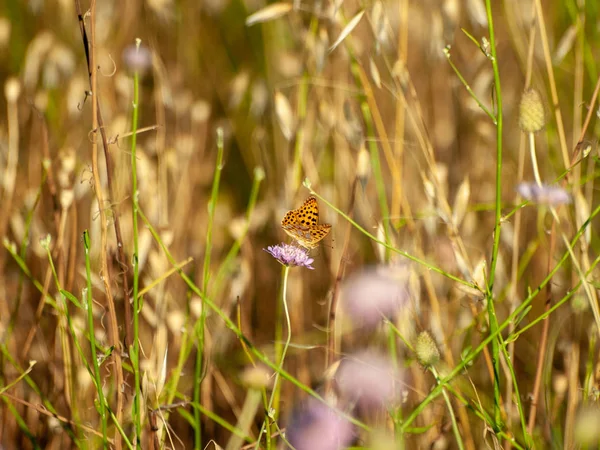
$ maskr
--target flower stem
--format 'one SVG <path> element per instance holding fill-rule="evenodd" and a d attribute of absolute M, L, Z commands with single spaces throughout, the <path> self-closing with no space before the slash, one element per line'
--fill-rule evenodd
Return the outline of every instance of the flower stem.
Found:
<path fill-rule="evenodd" d="M 541 177 L 540 177 L 535 148 L 535 140 L 534 133 L 528 133 L 531 159 L 533 172 L 537 185 L 541 187 L 542 185 Z"/>
<path fill-rule="evenodd" d="M 287 337 L 281 352 L 279 356 L 279 365 L 275 374 L 272 393 L 269 400 L 267 412 L 268 416 L 265 420 L 257 441 L 257 447 L 260 443 L 262 435 L 268 425 L 265 426 L 266 422 L 270 419 L 274 421 L 277 419 L 280 399 L 280 390 L 281 386 L 279 384 L 280 372 L 282 371 L 286 355 L 291 339 L 291 325 L 288 306 L 287 303 L 287 284 L 290 267 L 284 265 L 282 273 L 283 282 L 281 294 L 287 330 Z M 276 345 L 277 350 L 280 346 Z"/>
<path fill-rule="evenodd" d="M 139 74 L 137 70 L 134 73 L 133 88 L 132 119 L 131 156 L 132 204 L 132 224 L 133 246 L 132 264 L 133 268 L 133 289 L 132 293 L 133 301 L 133 340 L 130 352 L 134 375 L 134 387 L 135 391 L 133 407 L 133 413 L 135 429 L 135 446 L 140 448 L 141 444 L 142 422 L 141 399 L 141 382 L 139 353 L 140 355 L 139 330 L 140 326 L 139 317 L 141 306 L 140 300 L 138 295 L 139 281 L 139 242 L 138 219 L 139 199 L 137 171 L 137 132 L 139 113 Z M 139 51 L 141 42 L 138 38 L 136 41 L 136 51 Z M 129 301 L 128 297 L 124 301 Z"/>

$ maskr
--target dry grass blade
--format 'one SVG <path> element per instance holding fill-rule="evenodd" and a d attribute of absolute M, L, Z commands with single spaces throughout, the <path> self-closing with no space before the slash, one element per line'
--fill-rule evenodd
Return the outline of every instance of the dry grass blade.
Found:
<path fill-rule="evenodd" d="M 382 85 L 381 82 L 381 77 L 378 69 L 376 64 L 372 58 L 370 58 L 369 62 L 370 66 L 370 70 L 371 76 L 377 88 L 381 89 Z"/>
<path fill-rule="evenodd" d="M 279 2 L 271 4 L 266 7 L 259 10 L 246 18 L 246 26 L 251 26 L 260 23 L 266 22 L 277 19 L 287 14 L 293 9 L 293 5 L 290 3 Z"/>
<path fill-rule="evenodd" d="M 452 218 L 454 226 L 458 228 L 462 222 L 466 214 L 469 203 L 471 191 L 470 190 L 470 185 L 469 178 L 465 177 L 458 190 L 452 210 Z"/>
<path fill-rule="evenodd" d="M 474 450 L 489 443 L 505 450 L 552 446 L 555 433 L 567 448 L 596 446 L 582 441 L 578 428 L 600 433 L 577 413 L 593 392 L 596 336 L 600 326 L 594 261 L 600 198 L 594 194 L 600 175 L 591 120 L 597 115 L 600 82 L 590 66 L 590 49 L 600 46 L 600 35 L 585 33 L 597 21 L 590 7 L 565 16 L 555 2 L 517 2 L 502 11 L 481 0 L 422 2 L 374 0 L 366 4 L 288 0 L 248 3 L 240 16 L 224 0 L 212 0 L 171 13 L 173 0 L 154 0 L 146 16 L 138 14 L 137 2 L 122 2 L 117 14 L 110 14 L 105 2 L 60 2 L 16 2 L 0 16 L 0 59 L 25 62 L 20 67 L 6 63 L 0 82 L 5 91 L 0 130 L 0 237 L 6 250 L 0 253 L 1 446 L 5 448 L 241 448 L 320 448 L 326 442 L 340 449 L 361 441 L 383 449 L 376 425 L 402 417 L 393 446 L 432 448 L 443 439 L 449 447 Z M 370 405 L 362 403 L 384 385 L 379 377 L 353 390 L 338 382 L 355 358 L 354 349 L 384 354 L 399 369 L 397 386 Z M 516 124 L 520 94 L 533 80 L 539 87 L 544 130 L 528 140 Z M 429 331 L 445 361 L 430 374 L 415 360 L 413 343 L 420 331 Z M 80 26 L 80 44 L 65 41 L 63 17 Z M 525 147 L 535 148 L 539 185 L 521 184 L 534 179 Z M 568 202 L 559 208 L 520 199 L 526 194 L 538 201 Z M 130 56 L 148 53 L 144 71 Z M 371 375 L 354 370 L 348 379 L 365 381 Z M 310 194 L 319 200 L 318 206 L 299 207 Z M 133 29 L 148 37 L 135 47 Z M 54 244 L 46 250 L 39 241 L 49 234 Z M 344 287 L 355 274 L 364 284 Z M 264 406 L 262 389 L 273 401 Z M 430 423 L 423 433 L 409 432 Z"/>
<path fill-rule="evenodd" d="M 572 24 L 565 32 L 561 38 L 554 52 L 552 59 L 553 63 L 556 64 L 560 63 L 565 57 L 569 53 L 572 51 L 577 35 L 578 27 Z"/>
<path fill-rule="evenodd" d="M 343 40 L 354 30 L 361 20 L 365 12 L 366 11 L 362 10 L 352 18 L 344 28 L 336 40 L 333 44 L 329 49 L 329 53 L 336 49 Z"/>
<path fill-rule="evenodd" d="M 287 140 L 291 140 L 295 132 L 296 122 L 291 106 L 287 98 L 280 92 L 276 92 L 274 101 L 276 114 L 281 130 Z"/>

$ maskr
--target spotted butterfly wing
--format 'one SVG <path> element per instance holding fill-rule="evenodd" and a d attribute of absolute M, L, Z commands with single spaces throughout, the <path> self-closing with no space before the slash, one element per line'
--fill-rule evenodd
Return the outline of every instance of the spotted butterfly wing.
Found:
<path fill-rule="evenodd" d="M 318 204 L 315 197 L 311 196 L 306 200 L 302 206 L 295 210 L 288 211 L 282 220 L 281 225 L 284 231 L 298 242 L 302 246 L 309 249 L 315 248 L 318 244 L 330 231 L 332 225 L 326 224 L 319 224 Z"/>

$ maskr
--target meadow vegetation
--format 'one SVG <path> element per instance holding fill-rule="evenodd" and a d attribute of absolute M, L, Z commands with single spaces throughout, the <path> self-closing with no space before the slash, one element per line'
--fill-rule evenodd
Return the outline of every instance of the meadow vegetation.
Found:
<path fill-rule="evenodd" d="M 597 448 L 599 440 L 600 310 L 598 303 L 598 203 L 595 190 L 600 79 L 597 66 L 600 10 L 594 1 L 489 0 L 277 2 L 225 0 L 5 0 L 0 6 L 0 312 L 0 449 L 192 449 L 462 449 Z"/>

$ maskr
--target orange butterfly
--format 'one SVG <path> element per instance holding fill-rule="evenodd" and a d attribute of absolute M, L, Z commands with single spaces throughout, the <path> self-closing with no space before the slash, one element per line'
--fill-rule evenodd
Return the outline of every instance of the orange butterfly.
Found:
<path fill-rule="evenodd" d="M 331 231 L 331 224 L 319 224 L 319 216 L 317 199 L 312 195 L 297 209 L 288 211 L 282 220 L 281 225 L 284 231 L 298 242 L 302 246 L 308 249 L 312 249 L 318 246 L 318 243 Z"/>

